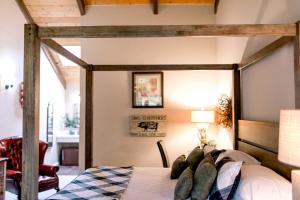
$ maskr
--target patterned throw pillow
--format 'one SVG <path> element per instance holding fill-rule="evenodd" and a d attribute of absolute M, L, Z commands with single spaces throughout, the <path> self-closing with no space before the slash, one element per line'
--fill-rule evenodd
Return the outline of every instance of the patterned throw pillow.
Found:
<path fill-rule="evenodd" d="M 187 163 L 185 155 L 182 155 L 180 156 L 173 162 L 171 170 L 171 179 L 175 179 L 179 178 L 179 177 L 184 170 L 188 167 L 188 163 Z"/>
<path fill-rule="evenodd" d="M 194 148 L 190 154 L 188 156 L 186 160 L 187 160 L 187 164 L 188 163 L 190 168 L 194 171 L 195 171 L 197 167 L 204 157 L 204 153 L 202 149 L 201 150 L 199 146 L 195 148 Z"/>
<path fill-rule="evenodd" d="M 191 197 L 192 195 L 192 200 L 205 200 L 209 194 L 211 188 L 214 183 L 217 173 L 216 167 L 212 158 L 211 155 L 207 155 L 201 162 L 198 166 L 194 175 L 194 182 Z"/>
<path fill-rule="evenodd" d="M 182 173 L 179 178 L 176 185 L 175 190 L 174 196 L 174 200 L 185 200 L 189 197 L 190 197 L 191 192 L 193 185 L 193 172 L 188 166 Z"/>
<path fill-rule="evenodd" d="M 227 157 L 225 157 L 220 161 L 216 164 L 218 172 L 218 174 L 214 184 L 210 192 L 208 199 L 211 200 L 229 200 L 233 199 L 235 193 L 238 187 L 241 177 L 241 173 L 242 161 L 238 161 L 236 162 Z"/>

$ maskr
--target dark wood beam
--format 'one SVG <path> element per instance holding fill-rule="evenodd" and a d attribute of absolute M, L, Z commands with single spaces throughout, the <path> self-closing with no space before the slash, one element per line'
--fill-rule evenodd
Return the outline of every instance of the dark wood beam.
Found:
<path fill-rule="evenodd" d="M 219 0 L 215 0 L 214 7 L 214 14 L 217 14 L 218 8 L 220 1 Z"/>
<path fill-rule="evenodd" d="M 42 45 L 42 49 L 44 53 L 52 67 L 56 75 L 64 88 L 65 90 L 66 88 L 66 80 L 64 78 L 59 66 L 58 65 L 55 61 L 53 54 L 49 48 L 44 45 Z"/>
<path fill-rule="evenodd" d="M 297 27 L 297 34 L 294 38 L 294 67 L 295 85 L 295 107 L 296 109 L 300 109 L 300 21 L 299 21 L 296 23 Z"/>
<path fill-rule="evenodd" d="M 42 38 L 125 38 L 148 37 L 170 37 L 193 36 L 234 36 L 239 37 L 262 36 L 296 36 L 296 24 L 245 24 L 243 25 L 157 25 L 147 26 L 143 25 L 137 26 L 82 26 L 48 27 L 39 27 L 39 37 Z"/>
<path fill-rule="evenodd" d="M 258 62 L 259 61 L 268 56 L 280 48 L 292 41 L 293 41 L 293 37 L 289 37 L 285 36 L 287 37 L 282 37 L 269 44 L 258 51 L 246 59 L 242 60 L 240 65 L 239 63 L 239 70 L 243 69 L 250 66 L 251 65 Z"/>
<path fill-rule="evenodd" d="M 77 2 L 77 3 L 81 16 L 86 14 L 85 5 L 84 0 L 76 0 Z"/>
<path fill-rule="evenodd" d="M 75 63 L 82 67 L 86 69 L 88 68 L 89 64 L 88 64 L 84 61 L 79 58 L 70 52 L 55 41 L 51 39 L 44 39 L 43 38 L 42 43 L 46 45 L 53 50 L 58 53 Z"/>
<path fill-rule="evenodd" d="M 24 97 L 23 120 L 23 134 L 22 157 L 22 190 L 21 194 L 23 199 L 38 199 L 38 187 L 39 155 L 39 114 L 40 92 L 40 40 L 37 35 L 38 31 L 38 26 L 34 24 L 26 24 L 24 34 Z"/>
<path fill-rule="evenodd" d="M 92 66 L 90 66 L 86 71 L 86 82 L 85 89 L 86 93 L 85 100 L 85 147 L 85 167 L 86 169 L 92 167 L 93 161 L 93 75 Z"/>
<path fill-rule="evenodd" d="M 20 9 L 24 16 L 28 24 L 29 23 L 34 23 L 34 21 L 29 12 L 23 1 L 24 0 L 15 0 Z"/>
<path fill-rule="evenodd" d="M 150 0 L 152 1 L 153 13 L 155 15 L 159 14 L 158 13 L 159 0 Z"/>
<path fill-rule="evenodd" d="M 238 136 L 239 138 L 238 131 L 239 131 L 238 128 L 239 127 L 238 122 L 241 118 L 242 117 L 241 110 L 241 80 L 240 82 L 241 76 L 241 71 L 238 70 L 238 64 L 234 64 L 233 67 L 234 68 L 233 75 L 233 103 L 233 123 L 234 141 L 234 149 L 237 149 L 238 147 Z"/>
<path fill-rule="evenodd" d="M 145 71 L 149 71 L 154 70 L 152 71 L 159 70 L 232 70 L 232 64 L 202 64 L 196 65 L 190 64 L 192 65 L 181 64 L 183 65 L 177 64 L 179 65 L 93 65 L 93 71 Z"/>

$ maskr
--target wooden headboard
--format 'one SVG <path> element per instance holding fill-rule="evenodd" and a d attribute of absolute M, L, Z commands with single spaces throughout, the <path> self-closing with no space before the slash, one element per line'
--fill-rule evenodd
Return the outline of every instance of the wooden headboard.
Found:
<path fill-rule="evenodd" d="M 237 141 L 237 149 L 247 153 L 251 155 L 261 162 L 263 166 L 265 166 L 272 169 L 289 180 L 291 180 L 291 167 L 278 161 L 277 153 L 278 155 L 278 147 L 279 127 L 278 123 L 263 122 L 255 121 L 239 120 L 238 127 L 238 135 L 236 139 Z"/>

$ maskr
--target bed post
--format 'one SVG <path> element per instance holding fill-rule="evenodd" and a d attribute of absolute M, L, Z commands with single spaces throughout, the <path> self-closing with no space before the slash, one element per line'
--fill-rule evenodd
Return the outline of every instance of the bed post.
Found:
<path fill-rule="evenodd" d="M 237 149 L 238 147 L 238 120 L 242 119 L 241 118 L 241 85 L 240 83 L 241 73 L 238 69 L 238 64 L 233 64 L 233 123 L 234 141 L 234 149 Z"/>
<path fill-rule="evenodd" d="M 39 112 L 40 90 L 40 40 L 38 36 L 38 26 L 34 24 L 25 24 L 24 39 L 24 98 L 23 121 L 23 134 L 22 157 L 22 190 L 21 195 L 22 199 L 27 200 L 33 200 L 38 199 L 38 170 L 39 150 L 38 146 L 39 142 Z"/>
<path fill-rule="evenodd" d="M 295 86 L 295 107 L 296 109 L 300 109 L 300 29 L 300 22 L 299 20 L 296 24 L 296 35 L 294 38 L 294 68 Z"/>
<path fill-rule="evenodd" d="M 86 100 L 85 125 L 85 167 L 86 169 L 92 167 L 92 161 L 93 157 L 92 152 L 93 154 L 93 147 L 92 149 L 93 143 L 93 139 L 92 141 L 93 135 L 93 66 L 91 65 L 90 64 L 86 70 Z"/>

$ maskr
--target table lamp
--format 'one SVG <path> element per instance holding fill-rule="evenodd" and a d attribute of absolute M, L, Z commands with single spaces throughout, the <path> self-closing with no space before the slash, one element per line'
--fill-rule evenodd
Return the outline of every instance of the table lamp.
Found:
<path fill-rule="evenodd" d="M 278 159 L 282 162 L 296 167 L 300 167 L 300 110 L 281 110 L 280 113 L 279 136 L 279 150 Z M 300 170 L 292 170 L 292 186 L 293 200 L 300 200 Z"/>
<path fill-rule="evenodd" d="M 207 131 L 209 124 L 210 123 L 214 123 L 214 111 L 206 111 L 203 110 L 199 111 L 192 111 L 191 116 L 191 120 L 193 123 L 197 123 L 198 131 L 198 137 L 200 141 L 200 146 L 202 147 L 207 141 Z"/>

